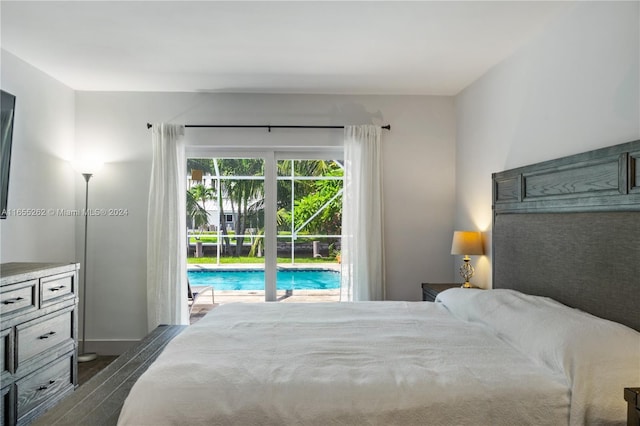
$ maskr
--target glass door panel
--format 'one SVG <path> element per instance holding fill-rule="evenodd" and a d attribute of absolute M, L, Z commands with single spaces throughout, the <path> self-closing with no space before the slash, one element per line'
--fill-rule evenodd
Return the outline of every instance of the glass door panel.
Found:
<path fill-rule="evenodd" d="M 202 158 L 187 160 L 187 170 L 189 174 L 187 193 L 187 221 L 189 240 L 188 263 L 201 265 L 200 269 L 206 269 L 211 276 L 212 284 L 215 288 L 216 296 L 227 301 L 264 301 L 264 160 L 257 158 Z M 196 282 L 202 282 L 203 273 L 191 271 L 188 275 Z"/>
<path fill-rule="evenodd" d="M 279 160 L 277 164 L 278 176 L 277 189 L 278 223 L 277 232 L 279 272 L 277 278 L 278 297 L 282 299 L 293 295 L 314 296 L 306 298 L 310 301 L 319 300 L 338 300 L 339 274 L 339 258 L 341 235 L 341 222 L 343 171 L 341 164 L 330 160 Z"/>

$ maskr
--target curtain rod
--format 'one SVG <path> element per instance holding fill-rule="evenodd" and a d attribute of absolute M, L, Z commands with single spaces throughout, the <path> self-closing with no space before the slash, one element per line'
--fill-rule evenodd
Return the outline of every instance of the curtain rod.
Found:
<path fill-rule="evenodd" d="M 184 126 L 190 128 L 267 128 L 270 133 L 272 128 L 293 128 L 316 129 L 344 129 L 346 126 L 324 126 L 302 125 L 190 125 L 188 124 Z M 382 129 L 391 130 L 391 125 L 380 126 Z M 153 125 L 147 122 L 147 128 L 150 129 Z"/>

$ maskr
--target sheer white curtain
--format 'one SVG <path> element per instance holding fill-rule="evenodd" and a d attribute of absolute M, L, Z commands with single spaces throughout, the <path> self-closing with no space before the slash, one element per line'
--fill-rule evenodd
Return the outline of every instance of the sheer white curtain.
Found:
<path fill-rule="evenodd" d="M 341 256 L 342 260 L 341 301 L 385 300 L 384 265 L 382 186 L 381 135 L 381 127 L 371 125 L 361 125 L 359 126 L 345 126 L 344 135 L 344 159 L 345 163 L 344 180 L 342 238 Z"/>
<path fill-rule="evenodd" d="M 184 139 L 184 125 L 161 124 L 153 125 L 152 130 L 153 155 L 148 210 L 147 253 L 147 300 L 148 326 L 150 331 L 160 324 L 188 324 L 187 290 L 186 283 L 186 201 L 185 197 L 186 183 L 186 165 Z"/>

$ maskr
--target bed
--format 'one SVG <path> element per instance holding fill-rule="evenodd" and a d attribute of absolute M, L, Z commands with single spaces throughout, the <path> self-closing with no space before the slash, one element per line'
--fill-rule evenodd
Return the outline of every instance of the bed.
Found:
<path fill-rule="evenodd" d="M 493 290 L 453 289 L 441 293 L 435 302 L 372 302 L 299 305 L 295 304 L 221 305 L 173 340 L 134 385 L 121 411 L 119 425 L 193 425 L 302 424 L 306 425 L 515 424 L 625 424 L 624 388 L 640 385 L 640 158 L 640 140 L 591 152 L 494 174 Z"/>

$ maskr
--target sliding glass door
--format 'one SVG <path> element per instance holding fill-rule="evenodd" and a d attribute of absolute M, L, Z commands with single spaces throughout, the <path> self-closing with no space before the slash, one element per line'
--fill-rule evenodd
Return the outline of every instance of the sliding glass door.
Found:
<path fill-rule="evenodd" d="M 189 159 L 187 163 L 187 216 L 190 280 L 201 277 L 194 269 L 219 271 L 216 282 L 211 283 L 216 289 L 216 298 L 220 300 L 231 292 L 236 292 L 236 300 L 241 296 L 256 295 L 267 301 L 283 300 L 302 301 L 339 300 L 339 283 L 342 194 L 342 161 L 334 154 L 263 151 L 244 152 L 240 155 L 219 150 L 212 155 Z M 256 301 L 256 297 L 243 297 L 248 301 Z"/>

